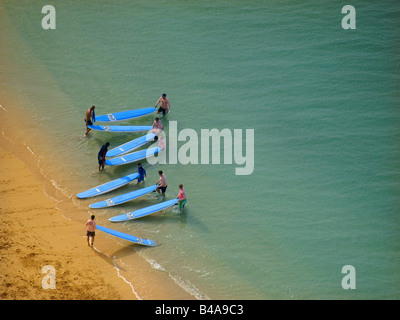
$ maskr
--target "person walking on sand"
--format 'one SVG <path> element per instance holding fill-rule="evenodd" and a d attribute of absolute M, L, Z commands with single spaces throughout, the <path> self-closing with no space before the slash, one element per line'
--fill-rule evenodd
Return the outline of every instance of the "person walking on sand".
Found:
<path fill-rule="evenodd" d="M 159 184 L 157 188 L 156 187 L 156 191 L 160 194 L 160 190 L 161 190 L 162 196 L 165 197 L 165 192 L 167 188 L 167 183 L 165 175 L 164 176 L 163 171 L 160 170 L 159 172 L 160 178 L 156 183 L 157 184 Z"/>
<path fill-rule="evenodd" d="M 157 112 L 158 115 L 161 111 L 163 113 L 163 117 L 164 116 L 170 111 L 171 105 L 168 99 L 167 98 L 165 93 L 163 93 L 159 100 L 157 102 L 155 106 L 155 108 L 157 108 L 159 103 L 161 103 L 160 107 Z"/>
<path fill-rule="evenodd" d="M 177 199 L 179 199 L 178 203 L 179 207 L 179 210 L 182 211 L 185 205 L 187 200 L 186 199 L 186 193 L 184 187 L 183 189 L 183 184 L 179 184 L 179 189 L 180 189 L 179 193 L 177 197 Z"/>
<path fill-rule="evenodd" d="M 86 222 L 87 230 L 87 242 L 88 246 L 93 246 L 95 235 L 96 226 L 96 222 L 94 221 L 95 217 L 93 214 L 90 219 Z M 89 240 L 91 237 L 91 243 Z"/>
<path fill-rule="evenodd" d="M 146 176 L 146 172 L 144 168 L 142 167 L 141 162 L 139 162 L 137 163 L 139 176 L 138 179 L 137 184 L 138 184 L 142 181 L 144 181 L 144 177 Z"/>
<path fill-rule="evenodd" d="M 108 150 L 108 146 L 111 144 L 108 142 L 106 142 L 106 144 L 102 146 L 98 154 L 99 171 L 103 170 L 104 169 L 105 161 L 105 156 Z"/>
<path fill-rule="evenodd" d="M 85 136 L 88 134 L 91 129 L 87 126 L 94 124 L 93 123 L 95 120 L 95 115 L 94 111 L 95 107 L 93 104 L 86 112 L 86 118 L 85 116 L 86 130 Z"/>

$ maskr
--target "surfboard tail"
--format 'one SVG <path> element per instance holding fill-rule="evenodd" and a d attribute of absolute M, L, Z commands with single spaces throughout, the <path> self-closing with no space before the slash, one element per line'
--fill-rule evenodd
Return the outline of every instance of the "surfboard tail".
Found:
<path fill-rule="evenodd" d="M 153 240 L 150 239 L 146 239 L 134 236 L 133 235 L 121 232 L 111 229 L 98 225 L 97 225 L 96 229 L 122 239 L 141 245 L 148 246 L 157 246 L 157 242 Z"/>

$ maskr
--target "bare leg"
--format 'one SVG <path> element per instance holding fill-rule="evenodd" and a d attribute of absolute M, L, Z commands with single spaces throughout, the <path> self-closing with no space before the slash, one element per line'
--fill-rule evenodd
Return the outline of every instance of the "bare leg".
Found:
<path fill-rule="evenodd" d="M 88 126 L 86 126 L 87 130 L 86 131 L 85 136 L 88 135 L 89 131 L 91 131 L 90 127 L 89 129 Z"/>

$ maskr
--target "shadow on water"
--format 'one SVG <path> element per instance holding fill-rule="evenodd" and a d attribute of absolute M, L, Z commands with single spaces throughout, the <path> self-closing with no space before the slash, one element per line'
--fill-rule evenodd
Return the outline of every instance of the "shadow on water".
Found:
<path fill-rule="evenodd" d="M 114 267 L 115 265 L 115 259 L 118 258 L 118 259 L 129 256 L 133 254 L 139 253 L 141 251 L 151 249 L 151 247 L 147 246 L 143 246 L 138 244 L 130 243 L 127 242 L 126 246 L 123 247 L 110 254 L 107 254 L 96 248 L 94 251 L 96 255 L 97 255 L 112 266 Z M 118 268 L 122 271 L 124 271 L 124 268 L 119 265 L 118 264 Z"/>
<path fill-rule="evenodd" d="M 125 246 L 117 250 L 112 254 L 113 256 L 114 257 L 121 258 L 132 255 L 133 254 L 139 253 L 139 252 L 151 249 L 153 247 L 147 246 L 143 246 L 138 244 L 130 243 Z"/>
<path fill-rule="evenodd" d="M 128 221 L 125 223 L 136 223 L 145 225 L 146 224 L 174 224 L 179 223 L 181 229 L 185 229 L 188 226 L 192 226 L 201 231 L 205 233 L 210 233 L 209 227 L 202 222 L 194 216 L 190 214 L 190 208 L 184 208 L 183 212 L 179 212 L 177 206 L 173 206 L 173 208 L 167 211 L 163 211 L 159 212 L 153 214 L 139 219 Z"/>

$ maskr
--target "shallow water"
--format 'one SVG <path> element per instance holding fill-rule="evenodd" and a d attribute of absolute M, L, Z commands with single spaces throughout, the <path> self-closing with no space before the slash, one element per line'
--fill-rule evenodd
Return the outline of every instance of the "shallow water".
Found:
<path fill-rule="evenodd" d="M 108 227 L 158 241 L 159 247 L 144 250 L 134 247 L 154 268 L 168 273 L 177 282 L 199 299 L 398 299 L 400 288 L 399 223 L 398 219 L 399 185 L 399 20 L 400 5 L 394 1 L 379 3 L 368 1 L 354 3 L 357 13 L 357 30 L 341 29 L 341 7 L 334 3 L 287 1 L 273 3 L 268 1 L 220 1 L 186 1 L 80 1 L 76 3 L 53 1 L 57 14 L 57 30 L 42 30 L 41 2 L 37 1 L 4 1 L 1 13 L 8 21 L 2 35 L 4 44 L 1 82 L 2 94 L 19 96 L 19 110 L 31 124 L 18 138 L 35 154 L 42 172 L 66 198 L 60 205 L 71 218 L 80 219 L 83 210 L 96 214 L 98 221 Z M 184 184 L 189 202 L 182 215 L 169 210 L 142 219 L 121 224 L 108 223 L 110 217 L 156 203 L 161 200 L 152 194 L 119 206 L 102 210 L 89 210 L 88 204 L 139 188 L 130 184 L 105 196 L 82 201 L 73 197 L 79 192 L 136 171 L 136 164 L 109 168 L 98 174 L 96 154 L 106 140 L 114 147 L 141 135 L 92 132 L 86 138 L 83 119 L 86 109 L 94 104 L 98 114 L 153 106 L 164 91 L 172 104 L 171 112 L 163 121 L 168 140 L 170 121 L 177 121 L 178 131 L 190 127 L 200 136 L 202 129 L 254 129 L 254 172 L 246 176 L 235 175 L 236 164 L 204 164 L 150 164 L 144 161 L 148 186 L 158 180 L 157 170 L 164 170 L 168 180 L 167 200 L 177 196 L 179 182 Z M 341 285 L 343 265 L 353 265 L 357 273 L 357 290 L 344 290 Z M 152 115 L 120 124 L 151 125 L 154 119 Z M 129 255 L 120 258 L 129 270 Z M 13 112 L 4 102 L 0 102 L 7 112 Z M 2 128 L 6 135 L 13 131 L 9 128 Z M 71 208 L 82 208 L 75 214 Z"/>

